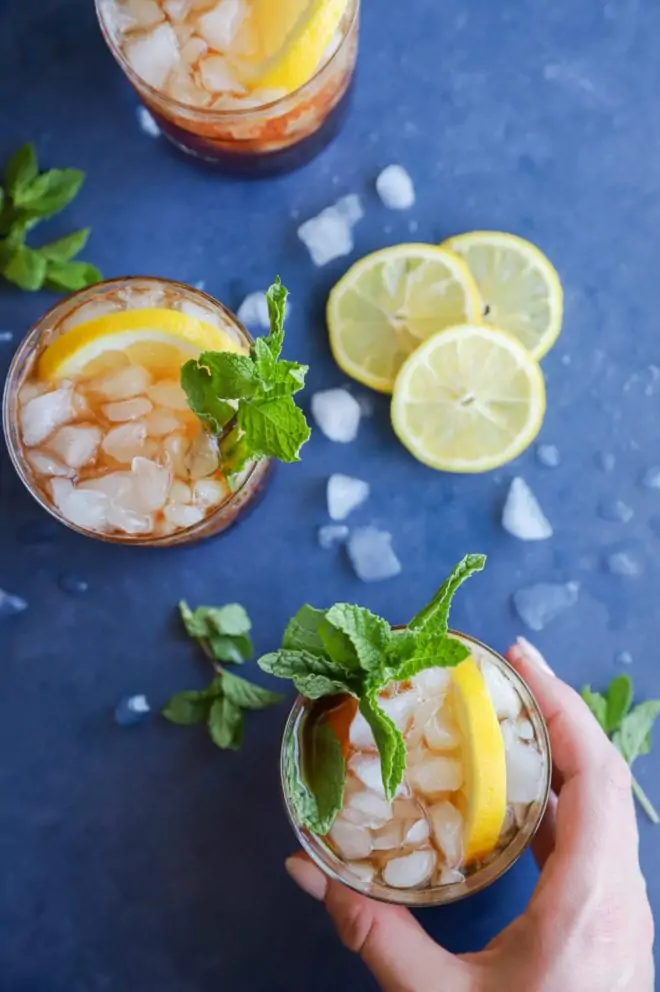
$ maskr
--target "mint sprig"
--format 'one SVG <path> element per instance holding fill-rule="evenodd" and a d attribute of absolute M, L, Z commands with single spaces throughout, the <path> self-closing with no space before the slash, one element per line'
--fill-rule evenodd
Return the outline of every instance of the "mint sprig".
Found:
<path fill-rule="evenodd" d="M 226 670 L 223 666 L 227 663 L 243 663 L 251 657 L 253 650 L 250 636 L 251 622 L 245 609 L 239 604 L 230 604 L 220 607 L 200 607 L 192 611 L 183 600 L 179 605 L 180 614 L 188 635 L 197 641 L 213 664 L 215 674 L 210 684 L 205 689 L 184 691 L 173 696 L 161 712 L 171 722 L 183 726 L 206 724 L 212 741 L 221 749 L 239 750 L 242 744 L 244 731 L 244 712 L 264 709 L 280 702 L 283 697 Z"/>
<path fill-rule="evenodd" d="M 660 700 L 653 700 L 642 703 L 632 708 L 634 694 L 632 680 L 626 675 L 621 675 L 612 680 L 604 694 L 594 692 L 589 685 L 583 687 L 581 695 L 602 728 L 612 741 L 631 768 L 637 757 L 648 754 L 651 749 L 651 734 L 655 720 L 660 714 Z M 653 824 L 660 825 L 660 817 L 650 800 L 633 775 L 632 782 L 633 792 L 645 812 Z"/>
<path fill-rule="evenodd" d="M 451 601 L 459 586 L 471 575 L 485 567 L 485 555 L 469 555 L 459 563 L 428 605 L 414 619 L 405 631 L 393 631 L 388 622 L 362 607 L 340 603 L 325 611 L 305 605 L 287 625 L 280 650 L 263 656 L 257 663 L 263 670 L 281 678 L 291 679 L 300 693 L 310 699 L 345 693 L 357 699 L 361 712 L 371 727 L 380 754 L 382 779 L 386 797 L 392 800 L 403 778 L 406 761 L 405 743 L 402 734 L 380 705 L 379 694 L 390 683 L 404 681 L 428 667 L 454 667 L 470 654 L 466 646 L 448 635 L 448 620 Z M 317 788 L 309 778 L 288 788 L 300 822 L 315 832 L 327 833 L 328 816 L 319 817 L 318 808 L 340 810 L 344 780 L 333 773 L 320 775 L 324 790 L 333 790 L 321 805 Z M 309 775 L 309 770 L 298 767 L 297 776 Z M 327 829 L 317 829 L 321 820 Z"/>
<path fill-rule="evenodd" d="M 74 169 L 54 169 L 40 173 L 35 149 L 32 144 L 25 144 L 11 158 L 4 169 L 4 188 L 0 186 L 0 275 L 23 290 L 36 291 L 44 287 L 63 292 L 75 291 L 98 282 L 102 277 L 98 269 L 89 263 L 74 260 L 86 245 L 90 233 L 90 229 L 82 229 L 37 248 L 29 246 L 26 242 L 27 233 L 40 222 L 62 211 L 77 195 L 84 180 L 84 172 Z"/>
<path fill-rule="evenodd" d="M 248 356 L 227 352 L 203 352 L 198 359 L 187 362 L 181 370 L 181 382 L 191 408 L 212 434 L 219 435 L 232 423 L 231 429 L 221 440 L 223 462 L 230 474 L 236 474 L 249 461 L 264 458 L 274 458 L 284 462 L 299 462 L 301 446 L 309 439 L 310 430 L 304 415 L 292 397 L 304 387 L 307 366 L 280 359 L 284 340 L 284 316 L 288 292 L 278 278 L 268 291 L 267 296 L 271 328 L 269 335 L 256 340 Z"/>

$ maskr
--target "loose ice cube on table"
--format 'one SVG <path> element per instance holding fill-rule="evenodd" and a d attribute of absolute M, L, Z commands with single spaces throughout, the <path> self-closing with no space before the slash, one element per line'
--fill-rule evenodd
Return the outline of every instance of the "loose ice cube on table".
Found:
<path fill-rule="evenodd" d="M 460 865 L 463 855 L 463 817 L 457 808 L 451 803 L 446 800 L 430 807 L 428 811 L 433 835 L 438 848 L 442 851 L 448 867 L 454 868 Z"/>
<path fill-rule="evenodd" d="M 536 450 L 536 456 L 539 463 L 545 467 L 550 468 L 555 468 L 559 466 L 561 460 L 559 450 L 555 445 L 549 444 L 539 444 Z"/>
<path fill-rule="evenodd" d="M 162 89 L 169 74 L 176 66 L 180 58 L 177 37 L 170 23 L 162 23 L 148 33 L 127 40 L 124 46 L 124 53 L 131 67 L 141 79 L 156 89 Z"/>
<path fill-rule="evenodd" d="M 70 468 L 79 468 L 95 460 L 101 440 L 101 431 L 98 427 L 91 425 L 82 425 L 80 426 L 65 426 L 59 429 L 48 441 L 48 447 L 54 451 Z"/>
<path fill-rule="evenodd" d="M 536 498 L 527 484 L 521 477 L 515 477 L 512 482 L 502 514 L 502 525 L 507 532 L 521 540 L 532 541 L 544 540 L 552 537 L 553 531 Z"/>
<path fill-rule="evenodd" d="M 372 850 L 372 838 L 369 830 L 351 823 L 340 816 L 335 821 L 329 835 L 329 840 L 340 856 L 348 860 L 361 860 L 369 856 Z"/>
<path fill-rule="evenodd" d="M 344 525 L 337 524 L 333 525 L 325 525 L 319 528 L 318 535 L 319 545 L 325 550 L 329 550 L 338 544 L 344 543 L 349 534 L 349 528 Z"/>
<path fill-rule="evenodd" d="M 402 167 L 398 165 L 389 165 L 378 175 L 376 182 L 376 189 L 384 205 L 390 209 L 403 210 L 408 209 L 415 204 L 415 192 L 412 180 L 408 172 Z"/>
<path fill-rule="evenodd" d="M 577 603 L 579 592 L 579 582 L 570 582 L 565 584 L 547 583 L 541 583 L 520 589 L 513 594 L 513 604 L 521 620 L 531 629 L 537 631 L 543 630 L 545 626 L 564 611 Z"/>
<path fill-rule="evenodd" d="M 265 292 L 255 292 L 248 295 L 243 301 L 237 311 L 237 317 L 247 328 L 269 329 L 270 323 L 267 298 Z"/>
<path fill-rule="evenodd" d="M 436 854 L 430 850 L 414 852 L 406 856 L 390 860 L 386 865 L 383 871 L 383 881 L 391 887 L 404 889 L 417 887 L 428 882 L 432 875 L 436 865 Z"/>
<path fill-rule="evenodd" d="M 38 396 L 28 401 L 23 407 L 20 414 L 22 437 L 23 443 L 28 447 L 36 446 L 46 439 L 56 428 L 74 419 L 75 413 L 72 403 L 72 391 L 68 386 Z"/>
<path fill-rule="evenodd" d="M 131 365 L 92 382 L 90 388 L 104 398 L 108 400 L 123 400 L 138 396 L 146 391 L 151 382 L 151 376 L 147 369 L 140 366 Z"/>
<path fill-rule="evenodd" d="M 453 758 L 429 753 L 424 751 L 417 761 L 409 767 L 408 775 L 410 784 L 414 791 L 423 793 L 427 797 L 432 798 L 444 792 L 453 792 L 458 790 L 462 787 L 464 779 L 463 768 L 461 762 Z"/>
<path fill-rule="evenodd" d="M 610 573 L 622 577 L 638 577 L 644 572 L 644 564 L 640 557 L 635 553 L 630 551 L 622 550 L 612 553 L 606 557 L 606 567 Z"/>
<path fill-rule="evenodd" d="M 359 403 L 346 389 L 332 389 L 315 393 L 312 397 L 311 402 L 312 414 L 317 425 L 325 436 L 331 440 L 340 443 L 350 443 L 357 437 L 361 414 L 361 409 Z"/>
<path fill-rule="evenodd" d="M 401 571 L 401 565 L 392 547 L 392 536 L 388 532 L 381 531 L 374 527 L 364 527 L 356 530 L 350 535 L 347 546 L 348 554 L 358 578 L 365 582 L 381 581 L 397 576 Z"/>
<path fill-rule="evenodd" d="M 0 589 L 0 619 L 4 619 L 17 614 L 26 610 L 28 605 L 26 601 L 20 597 L 9 594 Z"/>
<path fill-rule="evenodd" d="M 338 521 L 343 520 L 355 509 L 365 502 L 370 492 L 369 484 L 359 479 L 336 473 L 329 478 L 327 486 L 327 495 L 328 513 L 331 519 Z"/>
<path fill-rule="evenodd" d="M 306 246 L 315 265 L 320 267 L 338 258 L 348 255 L 353 251 L 354 243 L 352 230 L 354 225 L 365 215 L 359 197 L 354 193 L 341 199 L 334 205 L 325 209 L 317 216 L 307 221 L 298 228 L 298 236 Z"/>

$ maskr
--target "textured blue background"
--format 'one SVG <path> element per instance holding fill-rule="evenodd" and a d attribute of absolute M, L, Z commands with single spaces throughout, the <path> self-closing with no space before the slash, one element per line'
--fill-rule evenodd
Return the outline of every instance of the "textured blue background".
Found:
<path fill-rule="evenodd" d="M 91 223 L 95 230 L 86 255 L 108 275 L 153 274 L 206 283 L 207 290 L 232 306 L 279 271 L 293 294 L 288 353 L 311 363 L 310 391 L 344 382 L 328 353 L 323 302 L 346 262 L 315 271 L 295 233 L 297 224 L 348 191 L 363 193 L 368 215 L 356 230 L 358 254 L 409 238 L 408 220 L 419 221 L 416 239 L 433 241 L 473 227 L 508 229 L 536 240 L 556 262 L 567 290 L 565 334 L 545 362 L 550 406 L 541 438 L 560 447 L 563 464 L 553 472 L 538 465 L 532 451 L 496 475 L 454 479 L 418 466 L 394 440 L 383 397 L 352 446 L 335 446 L 316 433 L 301 465 L 279 471 L 264 506 L 228 536 L 190 549 L 154 552 L 106 547 L 49 524 L 1 456 L 0 586 L 29 600 L 29 611 L 0 625 L 0 989 L 10 992 L 288 992 L 374 987 L 360 965 L 340 949 L 322 912 L 294 890 L 281 865 L 293 842 L 280 807 L 276 769 L 283 709 L 254 717 L 242 753 L 223 756 L 197 731 L 178 730 L 158 720 L 127 730 L 113 725 L 114 703 L 126 692 L 139 691 L 159 705 L 175 690 L 201 683 L 207 673 L 175 623 L 174 603 L 242 601 L 254 617 L 258 650 L 272 648 L 290 614 L 308 597 L 319 605 L 352 598 L 399 622 L 408 619 L 451 564 L 467 550 L 488 552 L 489 568 L 458 597 L 455 623 L 503 649 L 520 630 L 510 606 L 511 591 L 532 581 L 581 581 L 580 603 L 536 638 L 560 674 L 576 684 L 610 680 L 617 650 L 631 650 L 639 695 L 660 695 L 657 655 L 660 494 L 639 487 L 642 471 L 658 460 L 658 399 L 649 365 L 660 363 L 657 323 L 660 111 L 660 8 L 651 0 L 570 1 L 417 0 L 413 7 L 387 0 L 366 4 L 355 110 L 341 137 L 320 159 L 298 174 L 256 185 L 229 181 L 195 166 L 137 128 L 134 98 L 100 39 L 90 0 L 0 0 L 0 157 L 27 139 L 36 140 L 44 165 L 77 165 L 88 171 L 85 189 L 65 216 L 49 223 L 53 235 Z M 355 519 L 389 527 L 404 568 L 400 578 L 374 587 L 359 584 L 342 555 L 319 550 L 315 530 L 324 520 L 324 483 L 334 469 L 369 479 L 375 494 Z M 478 948 L 523 907 L 536 878 L 529 858 L 486 894 L 423 919 L 453 949 Z M 534 547 L 515 542 L 499 528 L 498 515 L 509 480 L 518 471 L 532 484 L 555 527 L 555 539 Z M 378 170 L 396 160 L 415 177 L 419 203 L 410 214 L 390 214 L 376 200 L 373 183 Z M 0 327 L 20 336 L 51 300 L 0 289 Z M 660 833 L 641 820 L 642 857 L 654 904 L 660 903 Z M 602 557 L 619 546 L 631 547 L 646 561 L 643 578 L 622 580 L 606 574 Z M 597 518 L 599 500 L 617 496 L 631 504 L 636 516 L 625 526 Z M 653 756 L 639 766 L 639 777 L 660 804 Z M 61 575 L 86 579 L 90 589 L 77 597 L 61 590 Z M 598 451 L 616 455 L 616 471 L 608 476 L 594 464 Z M 0 343 L 0 368 L 4 374 L 14 346 Z"/>

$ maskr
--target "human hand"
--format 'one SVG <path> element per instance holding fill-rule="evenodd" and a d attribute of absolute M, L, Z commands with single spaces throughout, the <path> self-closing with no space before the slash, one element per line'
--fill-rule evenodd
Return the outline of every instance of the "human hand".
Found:
<path fill-rule="evenodd" d="M 374 902 L 330 880 L 301 853 L 287 860 L 287 871 L 302 889 L 325 905 L 345 946 L 360 955 L 385 992 L 501 992 L 507 988 L 527 992 L 654 992 L 653 921 L 638 858 L 638 835 L 629 769 L 576 692 L 554 676 L 537 650 L 522 638 L 506 654 L 536 697 L 548 725 L 553 755 L 553 796 L 532 848 L 542 873 L 526 911 L 479 953 L 455 956 L 436 944 L 406 908 Z"/>

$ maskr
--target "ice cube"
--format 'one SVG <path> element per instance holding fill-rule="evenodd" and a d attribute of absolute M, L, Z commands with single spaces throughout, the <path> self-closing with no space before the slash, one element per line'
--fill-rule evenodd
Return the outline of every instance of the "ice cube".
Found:
<path fill-rule="evenodd" d="M 10 343 L 13 339 L 13 333 L 9 331 L 0 331 L 0 343 Z"/>
<path fill-rule="evenodd" d="M 349 443 L 355 440 L 358 433 L 361 414 L 361 408 L 356 399 L 346 389 L 333 389 L 315 393 L 311 400 L 311 408 L 314 419 L 324 435 L 332 441 L 340 443 Z"/>
<path fill-rule="evenodd" d="M 329 550 L 338 544 L 344 543 L 348 536 L 349 530 L 347 526 L 343 525 L 326 525 L 319 528 L 318 535 L 319 543 L 322 549 Z"/>
<path fill-rule="evenodd" d="M 615 663 L 625 665 L 627 666 L 633 664 L 633 656 L 631 652 L 627 650 L 622 650 L 624 651 L 617 652 L 615 656 Z"/>
<path fill-rule="evenodd" d="M 19 405 L 24 405 L 33 399 L 47 392 L 49 388 L 49 384 L 41 382 L 26 382 L 21 388 L 18 395 Z"/>
<path fill-rule="evenodd" d="M 102 410 L 107 419 L 113 422 L 121 422 L 132 421 L 145 416 L 152 410 L 152 405 L 150 401 L 144 397 L 137 397 L 131 399 L 110 403 L 103 406 Z"/>
<path fill-rule="evenodd" d="M 146 107 L 139 105 L 136 109 L 136 115 L 140 129 L 147 135 L 153 138 L 159 137 L 161 133 L 160 128 L 152 115 Z"/>
<path fill-rule="evenodd" d="M 382 581 L 393 577 L 401 573 L 401 565 L 392 547 L 392 538 L 390 534 L 373 527 L 366 527 L 355 530 L 350 536 L 347 545 L 348 554 L 358 578 L 365 582 Z"/>
<path fill-rule="evenodd" d="M 363 882 L 368 883 L 372 882 L 375 875 L 375 868 L 368 862 L 351 862 L 350 869 L 351 873 Z"/>
<path fill-rule="evenodd" d="M 270 326 L 270 322 L 267 298 L 265 292 L 255 292 L 248 295 L 241 304 L 237 312 L 238 319 L 248 328 L 259 328 L 267 330 Z"/>
<path fill-rule="evenodd" d="M 203 479 L 196 482 L 193 489 L 193 504 L 205 509 L 220 505 L 226 499 L 230 492 L 229 488 L 223 481 L 216 479 Z"/>
<path fill-rule="evenodd" d="M 117 301 L 102 298 L 92 300 L 82 306 L 76 308 L 61 324 L 62 333 L 68 333 L 72 328 L 118 311 L 122 308 Z M 119 351 L 104 353 L 109 354 L 116 367 L 127 366 L 129 362 L 125 354 Z"/>
<path fill-rule="evenodd" d="M 163 443 L 163 453 L 167 464 L 171 466 L 174 474 L 181 477 L 188 478 L 188 470 L 186 464 L 186 460 L 190 446 L 190 442 L 188 438 L 183 435 L 176 434 L 166 437 Z"/>
<path fill-rule="evenodd" d="M 101 447 L 104 452 L 112 458 L 121 463 L 130 463 L 134 458 L 144 454 L 145 443 L 147 435 L 147 429 L 144 422 L 132 422 L 112 429 L 107 433 L 102 442 Z"/>
<path fill-rule="evenodd" d="M 406 844 L 413 846 L 420 846 L 428 841 L 430 834 L 430 827 L 427 819 L 419 819 L 407 829 L 404 840 Z"/>
<path fill-rule="evenodd" d="M 120 700 L 115 709 L 115 722 L 120 726 L 129 726 L 142 722 L 151 711 L 148 701 L 144 695 L 134 695 L 132 696 L 124 697 Z"/>
<path fill-rule="evenodd" d="M 605 499 L 600 502 L 598 510 L 599 516 L 603 519 L 609 522 L 614 522 L 627 523 L 634 517 L 634 510 L 620 499 Z"/>
<path fill-rule="evenodd" d="M 424 738 L 428 747 L 434 751 L 443 751 L 452 750 L 458 747 L 460 743 L 460 735 L 457 725 L 445 708 L 437 713 L 435 717 L 426 724 Z"/>
<path fill-rule="evenodd" d="M 123 400 L 138 396 L 146 391 L 151 382 L 151 376 L 147 369 L 140 366 L 130 365 L 90 383 L 90 388 L 104 398 L 108 400 Z"/>
<path fill-rule="evenodd" d="M 420 744 L 425 735 L 425 730 L 430 721 L 434 719 L 442 702 L 442 697 L 439 699 L 432 699 L 419 702 L 414 711 L 412 725 L 406 737 L 406 745 L 410 748 L 415 748 Z"/>
<path fill-rule="evenodd" d="M 197 31 L 211 47 L 219 51 L 225 51 L 230 48 L 248 12 L 245 0 L 221 0 L 221 2 L 197 19 Z"/>
<path fill-rule="evenodd" d="M 154 522 L 152 517 L 147 514 L 138 513 L 131 509 L 127 508 L 120 503 L 115 503 L 111 501 L 107 513 L 107 519 L 109 525 L 130 535 L 146 534 L 151 532 L 154 528 Z"/>
<path fill-rule="evenodd" d="M 187 473 L 192 480 L 196 481 L 210 476 L 218 469 L 220 462 L 218 443 L 216 438 L 201 430 L 193 440 L 185 459 Z"/>
<path fill-rule="evenodd" d="M 71 468 L 76 469 L 94 461 L 101 441 L 101 431 L 98 427 L 90 425 L 83 425 L 79 426 L 65 426 L 61 428 L 49 439 L 48 446 Z"/>
<path fill-rule="evenodd" d="M 414 688 L 422 699 L 427 699 L 431 697 L 436 701 L 437 708 L 439 708 L 449 687 L 451 675 L 447 669 L 439 667 L 424 670 L 415 675 L 412 682 Z"/>
<path fill-rule="evenodd" d="M 418 887 L 427 883 L 432 876 L 436 863 L 436 854 L 430 850 L 414 851 L 408 855 L 388 861 L 383 871 L 383 879 L 385 884 L 393 888 L 405 889 Z"/>
<path fill-rule="evenodd" d="M 148 29 L 164 21 L 164 17 L 159 4 L 154 0 L 127 0 L 122 9 L 122 13 L 125 13 L 131 20 L 131 29 Z"/>
<path fill-rule="evenodd" d="M 393 815 L 391 804 L 380 795 L 372 791 L 364 789 L 352 794 L 345 803 L 342 812 L 342 816 L 354 824 L 371 829 L 377 829 L 383 826 L 391 820 Z"/>
<path fill-rule="evenodd" d="M 183 45 L 181 49 L 181 56 L 184 62 L 190 67 L 194 66 L 207 53 L 208 47 L 204 40 L 196 36 L 189 38 Z M 185 74 L 187 80 L 191 78 L 187 70 Z M 203 286 L 195 288 L 203 289 Z"/>
<path fill-rule="evenodd" d="M 343 520 L 355 509 L 365 502 L 370 492 L 369 484 L 361 480 L 340 474 L 334 474 L 329 478 L 327 486 L 327 495 L 328 513 L 331 519 L 336 521 Z"/>
<path fill-rule="evenodd" d="M 500 720 L 508 718 L 515 720 L 521 712 L 522 706 L 522 701 L 511 680 L 506 677 L 494 663 L 486 661 L 481 664 L 481 671 L 498 718 Z"/>
<path fill-rule="evenodd" d="M 403 210 L 411 208 L 415 202 L 415 189 L 410 175 L 402 166 L 393 164 L 385 168 L 376 179 L 376 189 L 383 203 L 388 209 Z"/>
<path fill-rule="evenodd" d="M 146 392 L 149 399 L 156 405 L 165 407 L 171 410 L 178 410 L 187 411 L 190 409 L 185 393 L 180 384 L 177 380 L 164 379 L 149 387 Z"/>
<path fill-rule="evenodd" d="M 374 755 L 356 754 L 349 760 L 349 768 L 352 772 L 367 788 L 381 796 L 384 796 L 384 791 L 382 779 L 381 763 L 379 755 Z"/>
<path fill-rule="evenodd" d="M 380 696 L 379 701 L 380 707 L 389 717 L 401 732 L 405 734 L 410 724 L 418 702 L 418 696 L 416 692 L 412 691 L 403 691 L 387 697 Z"/>
<path fill-rule="evenodd" d="M 62 514 L 69 522 L 83 529 L 97 531 L 105 531 L 107 524 L 107 514 L 109 507 L 109 502 L 106 494 L 85 489 L 76 489 L 59 499 L 54 495 L 55 503 Z M 52 487 L 57 482 L 62 482 L 66 480 L 53 479 L 51 483 Z"/>
<path fill-rule="evenodd" d="M 0 589 L 0 619 L 4 619 L 22 612 L 27 609 L 28 605 L 25 600 L 18 596 L 10 594 Z"/>
<path fill-rule="evenodd" d="M 134 483 L 132 474 L 124 471 L 108 473 L 93 479 L 88 479 L 80 483 L 78 487 L 79 490 L 89 490 L 105 494 L 112 501 L 129 505 Z"/>
<path fill-rule="evenodd" d="M 465 876 L 457 869 L 444 867 L 441 872 L 438 880 L 438 884 L 443 885 L 450 885 L 463 883 L 465 880 Z"/>
<path fill-rule="evenodd" d="M 552 536 L 553 530 L 530 488 L 522 478 L 516 477 L 512 482 L 504 507 L 502 517 L 502 524 L 505 530 L 513 536 L 521 540 L 530 541 L 546 540 Z"/>
<path fill-rule="evenodd" d="M 63 591 L 72 595 L 80 595 L 88 591 L 89 587 L 89 582 L 85 579 L 74 573 L 65 572 L 60 575 L 58 579 L 58 584 Z"/>
<path fill-rule="evenodd" d="M 167 522 L 177 528 L 185 528 L 193 526 L 204 519 L 204 511 L 200 508 L 185 504 L 170 502 L 164 507 L 164 516 Z"/>
<path fill-rule="evenodd" d="M 536 449 L 536 456 L 539 463 L 545 467 L 550 468 L 555 468 L 559 466 L 561 460 L 559 450 L 555 445 L 549 444 L 539 444 Z"/>
<path fill-rule="evenodd" d="M 200 83 L 209 93 L 241 93 L 246 91 L 236 76 L 227 60 L 219 55 L 208 55 L 199 61 L 198 70 Z"/>
<path fill-rule="evenodd" d="M 463 852 L 463 817 L 457 808 L 451 803 L 446 800 L 430 807 L 428 813 L 431 824 L 431 828 L 436 845 L 442 852 L 448 867 L 455 868 L 459 866 L 462 860 Z"/>
<path fill-rule="evenodd" d="M 71 478 L 75 475 L 74 471 L 54 458 L 46 452 L 39 450 L 35 450 L 26 452 L 26 458 L 38 474 L 49 476 L 58 476 Z"/>
<path fill-rule="evenodd" d="M 535 737 L 535 733 L 533 725 L 527 718 L 518 719 L 517 726 L 517 730 L 518 736 L 523 740 L 528 741 L 533 741 Z"/>
<path fill-rule="evenodd" d="M 340 817 L 336 819 L 328 836 L 332 845 L 340 857 L 349 860 L 361 860 L 369 856 L 372 850 L 372 838 L 370 832 L 365 828 L 360 827 Z"/>
<path fill-rule="evenodd" d="M 126 40 L 124 47 L 124 53 L 133 71 L 146 83 L 156 89 L 162 89 L 169 74 L 177 65 L 180 57 L 177 37 L 170 23 L 161 23 L 151 32 Z"/>
<path fill-rule="evenodd" d="M 377 831 L 373 835 L 373 850 L 393 850 L 402 846 L 403 840 L 403 825 L 402 821 L 393 821 Z"/>
<path fill-rule="evenodd" d="M 176 308 L 187 315 L 203 322 L 220 328 L 225 327 L 219 314 L 206 305 L 201 304 L 188 299 L 182 299 L 177 303 Z M 178 385 L 178 380 L 172 380 L 177 382 Z"/>
<path fill-rule="evenodd" d="M 58 427 L 74 419 L 75 413 L 72 403 L 72 391 L 70 387 L 64 387 L 38 396 L 28 401 L 23 407 L 20 414 L 22 437 L 23 443 L 28 447 L 33 447 L 41 443 Z"/>
<path fill-rule="evenodd" d="M 376 747 L 375 742 L 371 728 L 363 715 L 358 710 L 351 724 L 349 731 L 349 739 L 351 744 L 357 749 L 368 749 Z"/>
<path fill-rule="evenodd" d="M 212 102 L 212 96 L 204 89 L 196 83 L 192 74 L 193 70 L 185 66 L 181 66 L 169 75 L 167 85 L 167 92 L 174 99 L 182 103 L 198 107 L 206 107 Z M 204 55 L 206 50 L 205 44 L 194 38 L 183 46 L 181 54 L 187 65 L 191 65 Z M 199 45 L 203 45 L 203 50 L 200 50 Z"/>
<path fill-rule="evenodd" d="M 425 752 L 422 758 L 409 767 L 409 781 L 412 788 L 415 792 L 421 792 L 424 796 L 432 798 L 444 792 L 453 792 L 458 790 L 462 787 L 464 779 L 463 768 L 461 762 L 453 758 Z"/>
<path fill-rule="evenodd" d="M 644 572 L 644 564 L 637 554 L 630 551 L 622 550 L 613 553 L 606 556 L 606 566 L 609 572 L 620 577 L 638 577 Z"/>
<path fill-rule="evenodd" d="M 182 425 L 180 420 L 165 409 L 153 409 L 144 419 L 144 423 L 148 434 L 153 437 L 164 437 L 180 429 Z"/>
<path fill-rule="evenodd" d="M 170 488 L 169 499 L 174 502 L 183 503 L 188 503 L 192 502 L 192 489 L 187 484 L 182 482 L 179 480 L 175 480 Z"/>
<path fill-rule="evenodd" d="M 190 10 L 190 4 L 189 0 L 164 0 L 162 5 L 164 11 L 170 19 L 177 21 L 184 21 Z"/>
<path fill-rule="evenodd" d="M 336 259 L 350 254 L 354 250 L 353 226 L 365 215 L 359 197 L 353 194 L 339 200 L 336 204 L 325 209 L 317 216 L 308 220 L 298 228 L 298 236 L 306 246 L 313 262 L 317 266 L 323 266 Z"/>
<path fill-rule="evenodd" d="M 535 631 L 541 631 L 550 622 L 564 611 L 577 603 L 579 592 L 579 582 L 569 582 L 565 584 L 547 583 L 541 583 L 522 588 L 513 594 L 513 603 L 517 613 L 526 626 Z"/>
<path fill-rule="evenodd" d="M 660 489 L 660 466 L 655 466 L 646 470 L 642 476 L 641 483 L 644 488 L 653 489 Z"/>
<path fill-rule="evenodd" d="M 167 499 L 172 479 L 171 471 L 168 467 L 164 467 L 153 461 L 141 457 L 137 457 L 132 460 L 131 471 L 134 480 L 136 501 L 133 509 L 142 513 L 151 513 L 164 507 Z"/>
<path fill-rule="evenodd" d="M 531 803 L 539 797 L 542 789 L 544 778 L 544 761 L 542 756 L 536 748 L 520 740 L 516 734 L 505 738 L 507 777 L 507 803 Z"/>

